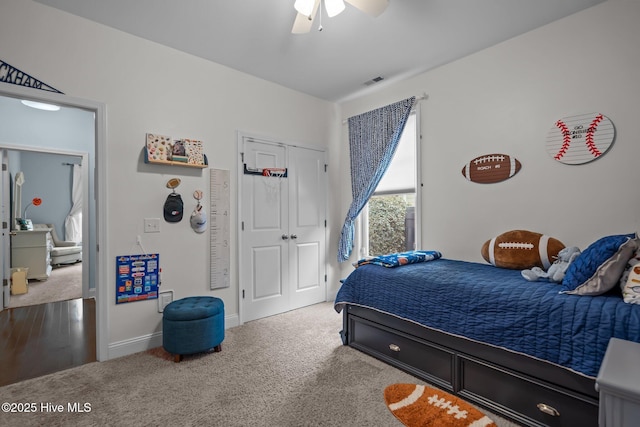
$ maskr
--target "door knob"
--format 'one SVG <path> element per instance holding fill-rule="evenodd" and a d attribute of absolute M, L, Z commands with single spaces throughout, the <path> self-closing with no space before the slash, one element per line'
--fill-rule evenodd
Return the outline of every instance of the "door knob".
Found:
<path fill-rule="evenodd" d="M 289 236 L 285 234 L 284 234 L 281 236 L 282 240 L 288 240 L 289 238 Z"/>
<path fill-rule="evenodd" d="M 297 239 L 298 236 L 295 234 L 291 234 L 291 239 Z"/>

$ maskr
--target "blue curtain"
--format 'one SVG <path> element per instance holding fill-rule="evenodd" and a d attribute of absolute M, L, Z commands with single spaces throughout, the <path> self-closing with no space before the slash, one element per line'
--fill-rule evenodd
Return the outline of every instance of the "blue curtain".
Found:
<path fill-rule="evenodd" d="M 345 219 L 341 234 L 338 251 L 338 261 L 343 262 L 349 259 L 353 247 L 355 228 L 354 223 L 356 218 L 369 200 L 388 167 L 393 157 L 402 133 L 415 101 L 415 96 L 408 99 L 365 113 L 352 117 L 348 119 L 351 169 L 352 193 L 353 199 Z"/>

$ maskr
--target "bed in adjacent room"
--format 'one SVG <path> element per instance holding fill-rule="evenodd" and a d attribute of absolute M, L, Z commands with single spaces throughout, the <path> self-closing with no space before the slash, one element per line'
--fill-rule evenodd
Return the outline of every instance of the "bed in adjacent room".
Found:
<path fill-rule="evenodd" d="M 640 342 L 640 305 L 625 302 L 619 287 L 604 289 L 601 281 L 569 290 L 565 284 L 526 281 L 519 270 L 500 268 L 491 265 L 440 258 L 390 267 L 372 263 L 361 264 L 346 278 L 336 298 L 335 309 L 344 315 L 343 342 L 511 419 L 526 425 L 576 426 L 596 426 L 598 421 L 598 395 L 594 381 L 611 337 Z M 609 260 L 617 255 L 615 272 L 605 279 L 618 285 L 621 272 L 637 248 L 637 239 L 620 236 L 605 252 L 600 244 L 589 248 L 576 261 L 574 271 L 567 274 L 567 280 L 593 277 L 587 269 L 607 264 L 597 258 Z M 595 287 L 600 295 L 588 295 Z M 618 256 L 626 242 L 625 255 Z"/>

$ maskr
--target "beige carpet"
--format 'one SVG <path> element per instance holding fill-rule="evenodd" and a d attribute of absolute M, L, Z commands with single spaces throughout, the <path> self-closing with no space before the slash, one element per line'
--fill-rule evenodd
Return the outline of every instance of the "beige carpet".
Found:
<path fill-rule="evenodd" d="M 82 263 L 74 264 L 53 268 L 51 275 L 46 281 L 28 280 L 28 293 L 17 295 L 11 295 L 9 308 L 20 307 L 56 301 L 62 301 L 79 298 L 82 298 Z"/>
<path fill-rule="evenodd" d="M 0 426 L 68 426 L 258 426 L 281 427 L 298 426 L 403 426 L 386 407 L 383 390 L 390 384 L 401 382 L 412 383 L 420 380 L 341 344 L 339 334 L 342 324 L 342 317 L 334 311 L 332 303 L 324 303 L 251 322 L 227 330 L 221 352 L 185 357 L 181 363 L 170 362 L 161 348 L 104 362 L 98 362 L 0 388 L 0 402 L 37 403 L 37 413 L 0 413 Z M 40 408 L 43 403 L 62 405 L 63 413 L 47 413 Z M 69 413 L 68 404 L 91 410 L 83 413 Z M 492 416 L 498 426 L 516 426 L 496 416 Z"/>

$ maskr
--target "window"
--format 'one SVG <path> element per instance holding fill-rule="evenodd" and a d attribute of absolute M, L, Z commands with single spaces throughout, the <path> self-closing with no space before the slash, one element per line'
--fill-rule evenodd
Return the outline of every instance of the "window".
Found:
<path fill-rule="evenodd" d="M 360 251 L 362 256 L 373 256 L 416 249 L 419 245 L 419 195 L 417 191 L 419 179 L 419 144 L 418 111 L 413 111 L 408 119 L 399 143 L 391 163 L 368 203 L 361 213 L 361 229 L 362 243 Z"/>

